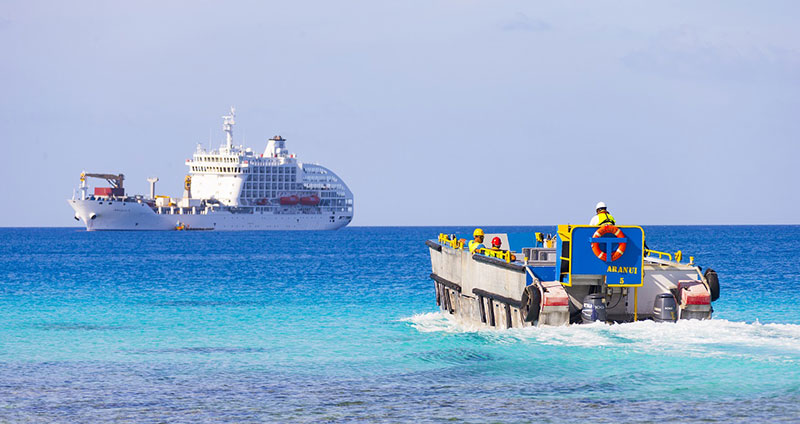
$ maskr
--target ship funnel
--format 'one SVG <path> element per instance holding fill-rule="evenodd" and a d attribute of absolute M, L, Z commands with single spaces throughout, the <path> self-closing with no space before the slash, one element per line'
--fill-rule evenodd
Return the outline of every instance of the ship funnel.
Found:
<path fill-rule="evenodd" d="M 149 177 L 151 178 L 147 178 L 147 180 L 150 184 L 150 198 L 153 199 L 155 198 L 155 183 L 159 181 L 160 180 L 156 177 Z"/>
<path fill-rule="evenodd" d="M 287 140 L 279 135 L 269 139 L 264 155 L 264 156 L 269 157 L 278 157 L 283 155 L 287 153 L 285 142 Z"/>

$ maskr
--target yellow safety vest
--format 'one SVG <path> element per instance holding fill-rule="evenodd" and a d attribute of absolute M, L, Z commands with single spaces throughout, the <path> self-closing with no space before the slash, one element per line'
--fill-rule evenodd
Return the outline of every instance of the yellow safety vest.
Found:
<path fill-rule="evenodd" d="M 468 245 L 470 253 L 474 253 L 478 246 L 482 245 L 483 244 L 479 242 L 474 240 L 471 240 Z"/>
<path fill-rule="evenodd" d="M 602 212 L 598 214 L 598 225 L 615 225 L 615 221 L 613 217 L 607 212 Z"/>

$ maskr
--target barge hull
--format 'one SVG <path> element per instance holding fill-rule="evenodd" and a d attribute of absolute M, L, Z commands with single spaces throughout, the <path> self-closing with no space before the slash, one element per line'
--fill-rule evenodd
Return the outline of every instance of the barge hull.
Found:
<path fill-rule="evenodd" d="M 443 234 L 438 241 L 430 240 L 426 241 L 431 257 L 432 277 L 436 294 L 437 304 L 440 308 L 468 325 L 483 325 L 499 329 L 546 325 L 551 326 L 567 325 L 581 322 L 581 311 L 586 308 L 585 299 L 591 295 L 602 298 L 603 321 L 620 323 L 649 319 L 662 320 L 658 314 L 663 305 L 656 299 L 668 294 L 678 303 L 673 319 L 710 319 L 713 311 L 709 294 L 714 292 L 699 267 L 694 264 L 639 256 L 641 284 L 627 287 L 606 283 L 606 276 L 589 274 L 564 276 L 564 281 L 550 281 L 556 275 L 552 268 L 561 269 L 553 259 L 557 257 L 558 248 L 526 248 L 524 261 L 505 261 L 478 253 L 473 254 L 461 246 L 449 244 Z"/>

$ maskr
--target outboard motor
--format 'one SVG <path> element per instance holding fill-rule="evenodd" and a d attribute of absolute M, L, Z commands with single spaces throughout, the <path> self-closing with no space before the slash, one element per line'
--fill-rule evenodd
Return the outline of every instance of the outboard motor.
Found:
<path fill-rule="evenodd" d="M 656 322 L 676 322 L 678 314 L 677 311 L 677 303 L 673 295 L 669 293 L 660 293 L 655 298 L 653 310 L 653 320 Z"/>
<path fill-rule="evenodd" d="M 583 323 L 589 323 L 597 321 L 603 322 L 607 322 L 607 314 L 604 295 L 600 293 L 586 295 L 583 300 L 582 319 Z"/>

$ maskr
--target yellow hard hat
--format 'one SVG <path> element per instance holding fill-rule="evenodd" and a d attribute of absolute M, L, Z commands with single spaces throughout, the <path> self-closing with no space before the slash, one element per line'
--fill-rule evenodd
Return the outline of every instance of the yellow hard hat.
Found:
<path fill-rule="evenodd" d="M 476 228 L 473 233 L 473 237 L 482 236 L 484 236 L 484 231 L 480 228 Z"/>

